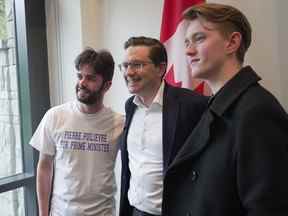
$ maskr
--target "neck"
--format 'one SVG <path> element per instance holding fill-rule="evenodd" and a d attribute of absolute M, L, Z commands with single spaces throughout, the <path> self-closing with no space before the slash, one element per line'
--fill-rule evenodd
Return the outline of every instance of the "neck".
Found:
<path fill-rule="evenodd" d="M 85 104 L 80 102 L 79 108 L 82 113 L 89 114 L 93 114 L 98 112 L 104 107 L 103 102 L 101 102 L 89 105 Z"/>
<path fill-rule="evenodd" d="M 161 85 L 161 82 L 158 86 L 153 89 L 152 88 L 150 92 L 149 90 L 149 94 L 138 95 L 138 96 L 141 100 L 143 104 L 147 107 L 149 107 L 152 103 Z"/>
<path fill-rule="evenodd" d="M 213 94 L 215 95 L 223 86 L 239 72 L 242 67 L 242 65 L 237 62 L 228 62 L 227 64 L 223 66 L 223 67 L 218 73 L 214 73 L 215 75 L 215 77 L 211 77 L 213 78 L 207 80 L 207 82 L 211 89 Z"/>

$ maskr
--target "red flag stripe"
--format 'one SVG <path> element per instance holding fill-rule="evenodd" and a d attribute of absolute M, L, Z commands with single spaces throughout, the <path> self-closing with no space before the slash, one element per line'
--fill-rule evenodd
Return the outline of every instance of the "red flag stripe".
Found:
<path fill-rule="evenodd" d="M 174 77 L 174 73 L 173 64 L 172 66 L 169 70 L 165 75 L 165 80 L 167 81 L 168 79 L 168 81 L 171 85 L 176 87 L 180 87 L 182 86 L 182 82 L 181 81 L 179 82 L 176 81 Z"/>
<path fill-rule="evenodd" d="M 187 0 L 183 1 L 175 0 L 165 0 L 164 3 L 162 18 L 161 32 L 160 39 L 161 42 L 164 42 L 170 38 L 175 32 L 179 23 L 182 19 L 182 15 L 183 11 L 187 9 L 189 7 L 196 4 L 202 3 L 205 1 L 203 0 Z"/>

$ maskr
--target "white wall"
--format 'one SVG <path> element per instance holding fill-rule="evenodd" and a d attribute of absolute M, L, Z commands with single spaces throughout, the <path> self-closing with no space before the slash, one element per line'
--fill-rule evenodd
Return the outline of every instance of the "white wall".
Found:
<path fill-rule="evenodd" d="M 74 66 L 74 60 L 77 54 L 78 55 L 82 48 L 82 30 L 81 23 L 80 0 L 47 0 L 46 5 L 47 38 L 48 46 L 48 58 L 50 81 L 50 85 L 51 105 L 59 104 L 74 98 L 75 92 L 74 88 L 76 79 L 76 76 Z"/>
<path fill-rule="evenodd" d="M 287 16 L 288 1 L 284 0 L 279 0 L 276 8 L 277 14 L 277 29 L 278 37 L 273 39 L 278 43 L 279 52 L 278 57 L 280 77 L 280 97 L 279 97 L 282 103 L 286 109 L 287 112 L 288 108 L 288 92 L 287 88 L 288 80 L 288 60 L 287 56 L 288 48 L 288 33 Z M 271 74 L 277 74 L 277 71 L 273 70 L 272 69 Z"/>

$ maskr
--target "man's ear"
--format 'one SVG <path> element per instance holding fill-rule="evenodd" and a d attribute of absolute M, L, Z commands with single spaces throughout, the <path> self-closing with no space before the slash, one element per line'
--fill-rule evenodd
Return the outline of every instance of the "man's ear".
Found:
<path fill-rule="evenodd" d="M 110 88 L 112 84 L 112 81 L 106 81 L 104 84 L 103 88 L 103 92 L 107 92 Z"/>
<path fill-rule="evenodd" d="M 229 36 L 227 41 L 226 52 L 228 54 L 236 53 L 240 46 L 241 45 L 242 37 L 241 33 L 237 32 L 232 32 Z"/>
<path fill-rule="evenodd" d="M 159 71 L 162 78 L 164 76 L 166 72 L 167 64 L 165 63 L 160 63 L 159 67 Z"/>

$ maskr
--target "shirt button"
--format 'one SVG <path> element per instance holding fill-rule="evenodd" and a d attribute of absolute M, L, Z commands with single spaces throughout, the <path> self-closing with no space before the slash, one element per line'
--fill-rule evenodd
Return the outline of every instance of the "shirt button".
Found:
<path fill-rule="evenodd" d="M 191 180 L 194 181 L 197 179 L 198 175 L 196 171 L 194 169 L 191 174 Z"/>

